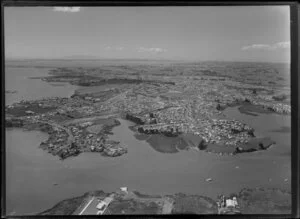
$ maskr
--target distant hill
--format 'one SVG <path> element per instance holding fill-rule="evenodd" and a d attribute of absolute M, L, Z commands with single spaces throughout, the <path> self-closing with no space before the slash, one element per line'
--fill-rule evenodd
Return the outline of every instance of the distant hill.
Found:
<path fill-rule="evenodd" d="M 96 56 L 86 55 L 72 55 L 70 56 L 65 56 L 61 58 L 64 59 L 68 59 L 72 60 L 76 59 L 79 60 L 77 59 L 82 60 L 89 60 L 98 59 L 100 58 Z"/>
<path fill-rule="evenodd" d="M 87 55 L 73 55 L 71 56 L 65 56 L 60 58 L 56 58 L 56 59 L 67 60 L 94 60 L 111 61 L 146 61 L 150 61 L 148 62 L 155 61 L 165 61 L 172 62 L 183 61 L 181 60 L 176 60 L 162 59 L 164 58 L 158 59 L 154 59 L 136 58 L 103 58 L 95 56 Z"/>

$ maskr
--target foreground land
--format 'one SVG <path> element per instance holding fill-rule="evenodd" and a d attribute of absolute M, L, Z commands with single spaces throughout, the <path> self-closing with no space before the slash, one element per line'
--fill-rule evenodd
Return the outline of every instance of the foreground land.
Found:
<path fill-rule="evenodd" d="M 142 64 L 105 64 L 97 68 L 58 68 L 52 69 L 47 77 L 35 78 L 50 82 L 67 82 L 81 87 L 69 98 L 50 98 L 32 101 L 22 101 L 6 107 L 6 127 L 20 127 L 30 130 L 41 130 L 49 133 L 49 139 L 41 143 L 41 147 L 50 153 L 63 159 L 84 152 L 97 152 L 105 156 L 120 156 L 129 152 L 126 146 L 109 139 L 112 129 L 120 124 L 117 118 L 122 118 L 135 122 L 132 128 L 140 139 L 149 136 L 148 141 L 156 143 L 162 152 L 175 152 L 185 149 L 193 148 L 223 155 L 234 155 L 239 153 L 265 150 L 275 143 L 271 138 L 257 138 L 252 127 L 239 121 L 226 118 L 222 112 L 228 107 L 239 106 L 239 112 L 254 116 L 258 113 L 265 113 L 290 114 L 289 68 L 283 64 L 206 62 L 202 63 L 172 63 Z M 160 146 L 159 142 L 169 142 Z"/>
<path fill-rule="evenodd" d="M 243 214 L 291 214 L 291 193 L 279 189 L 271 188 L 255 188 L 251 189 L 247 188 L 241 190 L 238 194 L 231 194 L 228 198 L 236 197 L 238 203 L 234 211 L 228 207 L 227 212 L 219 212 L 220 208 L 217 201 L 211 198 L 199 195 L 189 195 L 181 193 L 173 195 L 167 195 L 163 196 L 142 194 L 136 191 L 132 191 L 126 192 L 118 191 L 111 193 L 106 193 L 102 191 L 97 191 L 85 193 L 83 196 L 73 198 L 65 200 L 57 204 L 52 208 L 41 213 L 39 215 L 94 215 L 99 214 L 97 207 L 97 205 L 108 197 L 112 197 L 102 214 L 232 214 L 236 213 Z"/>

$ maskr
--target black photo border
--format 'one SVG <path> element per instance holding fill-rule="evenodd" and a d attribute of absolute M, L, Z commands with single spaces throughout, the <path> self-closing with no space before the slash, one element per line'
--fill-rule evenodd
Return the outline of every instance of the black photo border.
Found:
<path fill-rule="evenodd" d="M 1 182 L 1 218 L 5 217 L 10 218 L 37 218 L 54 217 L 52 216 L 6 216 L 5 207 L 6 209 L 5 164 L 5 110 L 5 52 L 4 41 L 4 7 L 41 6 L 79 6 L 84 7 L 91 6 L 150 6 L 148 7 L 155 6 L 253 6 L 288 5 L 290 8 L 290 22 L 291 58 L 290 67 L 291 71 L 290 75 L 291 79 L 291 156 L 291 161 L 292 178 L 291 182 L 292 206 L 292 213 L 287 215 L 274 215 L 265 214 L 261 215 L 257 214 L 246 215 L 230 215 L 229 218 L 233 217 L 252 218 L 299 218 L 300 198 L 299 186 L 300 182 L 299 178 L 300 164 L 300 155 L 299 151 L 300 142 L 298 137 L 300 124 L 299 109 L 300 96 L 299 89 L 300 82 L 299 69 L 300 58 L 298 54 L 300 46 L 299 42 L 300 30 L 299 26 L 300 22 L 300 8 L 297 1 L 232 1 L 228 2 L 224 1 L 209 1 L 204 2 L 198 1 L 168 1 L 164 2 L 152 1 L 122 1 L 72 0 L 65 0 L 61 1 L 57 0 L 3 0 L 1 3 L 1 49 L 2 61 L 1 87 L 2 91 L 1 100 Z M 173 217 L 194 216 L 192 215 L 155 215 L 151 216 L 141 215 L 140 218 L 149 217 L 158 218 Z M 219 215 L 193 215 L 196 217 L 215 217 Z M 77 217 L 75 216 L 62 216 L 65 217 Z M 87 216 L 96 218 L 98 216 Z M 219 216 L 226 217 L 226 215 L 221 215 Z M 120 216 L 112 216 L 115 218 Z"/>

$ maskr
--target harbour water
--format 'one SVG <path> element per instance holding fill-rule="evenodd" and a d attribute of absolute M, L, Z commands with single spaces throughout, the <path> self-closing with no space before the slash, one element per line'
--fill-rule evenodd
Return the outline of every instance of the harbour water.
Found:
<path fill-rule="evenodd" d="M 73 85 L 66 83 L 62 83 L 50 84 L 39 79 L 32 79 L 29 77 L 39 77 L 46 76 L 51 68 L 20 67 L 6 67 L 5 72 L 5 91 L 17 91 L 12 93 L 6 93 L 5 98 L 5 104 L 9 105 L 15 102 L 18 102 L 22 100 L 29 100 L 40 99 L 46 97 L 67 97 L 72 95 L 77 87 Z"/>
<path fill-rule="evenodd" d="M 39 143 L 47 138 L 47 134 L 36 131 L 24 131 L 20 129 L 6 129 L 6 199 L 7 214 L 14 215 L 35 214 L 51 207 L 61 200 L 81 195 L 86 192 L 95 190 L 114 191 L 122 186 L 126 186 L 133 190 L 151 194 L 172 194 L 180 192 L 191 194 L 201 194 L 216 199 L 220 193 L 227 194 L 238 191 L 245 187 L 275 187 L 290 190 L 291 168 L 291 151 L 290 132 L 277 132 L 282 127 L 290 127 L 290 116 L 284 116 L 272 114 L 261 114 L 255 117 L 239 113 L 238 108 L 229 108 L 224 112 L 230 118 L 234 118 L 246 122 L 256 130 L 255 135 L 269 137 L 276 141 L 276 145 L 265 151 L 241 154 L 234 156 L 220 156 L 202 151 L 190 150 L 177 153 L 162 153 L 154 149 L 144 140 L 138 140 L 135 136 L 133 131 L 129 129 L 131 122 L 120 119 L 121 125 L 114 128 L 111 139 L 119 141 L 128 146 L 128 153 L 119 157 L 104 157 L 96 153 L 83 153 L 76 157 L 72 157 L 62 161 L 39 148 Z M 37 79 L 27 79 L 28 76 L 42 76 L 47 73 L 47 69 L 35 68 L 18 68 L 18 70 L 9 68 L 6 74 L 7 90 L 18 90 L 17 94 L 7 94 L 7 104 L 24 99 L 32 99 L 49 96 L 70 96 L 75 88 L 69 85 L 61 86 L 53 86 Z M 212 181 L 206 182 L 207 178 L 211 177 Z"/>

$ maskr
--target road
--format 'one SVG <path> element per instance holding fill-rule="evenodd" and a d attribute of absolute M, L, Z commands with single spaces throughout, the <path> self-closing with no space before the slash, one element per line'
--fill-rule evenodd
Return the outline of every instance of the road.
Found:
<path fill-rule="evenodd" d="M 112 114 L 110 115 L 105 115 L 92 117 L 88 117 L 84 118 L 76 119 L 69 121 L 66 122 L 61 125 L 57 123 L 49 121 L 40 121 L 58 129 L 63 129 L 68 135 L 67 144 L 65 145 L 71 145 L 72 142 L 74 142 L 74 137 L 70 129 L 69 129 L 64 126 L 76 123 L 85 122 L 94 120 L 99 119 L 104 119 L 113 118 L 119 114 Z"/>
<path fill-rule="evenodd" d="M 82 210 L 79 214 L 80 215 L 97 215 L 98 209 L 95 207 L 97 206 L 99 202 L 98 201 L 95 197 L 92 197 L 90 200 Z"/>
<path fill-rule="evenodd" d="M 44 120 L 40 121 L 41 122 L 49 125 L 58 129 L 61 129 L 65 131 L 68 135 L 68 137 L 67 142 L 65 146 L 67 146 L 71 145 L 74 140 L 74 137 L 71 131 L 67 128 L 57 123 L 49 121 L 42 121 Z"/>
<path fill-rule="evenodd" d="M 77 119 L 72 119 L 74 120 L 67 121 L 62 124 L 67 125 L 68 125 L 80 123 L 91 121 L 98 119 L 105 119 L 114 118 L 120 114 L 110 114 L 108 115 L 94 116 L 90 117 L 86 117 Z"/>
<path fill-rule="evenodd" d="M 164 203 L 162 211 L 162 214 L 171 214 L 173 207 L 173 201 L 168 198 L 164 198 Z"/>
<path fill-rule="evenodd" d="M 99 197 L 96 197 L 94 196 L 90 198 L 90 199 L 82 210 L 80 211 L 79 215 L 98 215 L 102 212 L 97 209 L 97 206 L 99 203 Z M 110 202 L 108 202 L 103 212 L 103 215 L 105 212 L 105 215 L 108 209 L 106 208 L 109 206 Z M 114 198 L 114 195 L 110 195 L 110 197 Z M 100 199 L 102 200 L 103 198 L 102 196 Z"/>

